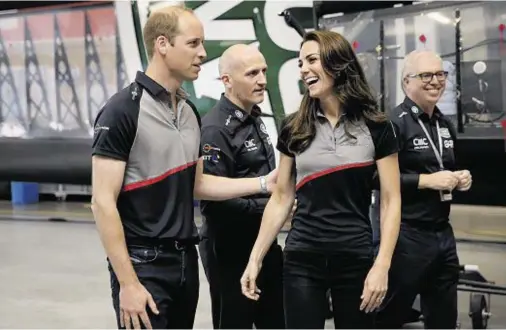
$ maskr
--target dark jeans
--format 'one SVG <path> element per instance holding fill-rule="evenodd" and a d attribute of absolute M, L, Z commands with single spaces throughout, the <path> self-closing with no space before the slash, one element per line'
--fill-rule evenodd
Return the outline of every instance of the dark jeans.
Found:
<path fill-rule="evenodd" d="M 257 285 L 261 290 L 260 299 L 256 302 L 245 297 L 241 292 L 240 279 L 247 265 L 250 249 L 236 249 L 232 248 L 220 249 L 210 238 L 203 238 L 199 245 L 199 250 L 204 268 L 210 287 L 213 327 L 217 329 L 250 329 L 254 327 L 258 329 L 279 329 L 285 326 L 284 317 L 282 279 L 282 269 L 283 257 L 281 247 L 276 243 L 266 255 L 263 262 L 261 272 L 257 281 Z"/>
<path fill-rule="evenodd" d="M 382 309 L 377 316 L 377 328 L 401 328 L 404 322 L 403 316 L 409 315 L 416 296 L 420 294 L 422 312 L 426 329 L 455 329 L 457 325 L 457 287 L 459 276 L 459 260 L 457 254 L 455 238 L 451 226 L 447 224 L 437 230 L 431 230 L 418 228 L 402 223 L 397 245 L 393 256 L 390 270 L 389 289 Z"/>
<path fill-rule="evenodd" d="M 133 266 L 141 283 L 152 295 L 159 311 L 159 315 L 153 314 L 150 308 L 145 306 L 153 329 L 189 329 L 193 328 L 195 316 L 199 295 L 199 280 L 198 257 L 195 245 L 182 245 L 168 244 L 170 245 L 152 246 L 129 245 L 128 250 Z M 119 297 L 120 287 L 116 276 L 109 263 L 113 304 L 116 314 L 118 328 L 120 327 L 119 316 Z"/>
<path fill-rule="evenodd" d="M 374 327 L 374 314 L 360 311 L 361 297 L 366 277 L 373 263 L 372 247 L 369 255 L 341 254 L 328 255 L 316 253 L 293 251 L 285 252 L 284 271 L 283 277 L 286 325 L 287 329 L 323 329 L 325 325 L 326 314 L 328 310 L 328 301 L 326 293 L 330 289 L 331 294 L 335 328 L 357 328 L 364 329 Z"/>

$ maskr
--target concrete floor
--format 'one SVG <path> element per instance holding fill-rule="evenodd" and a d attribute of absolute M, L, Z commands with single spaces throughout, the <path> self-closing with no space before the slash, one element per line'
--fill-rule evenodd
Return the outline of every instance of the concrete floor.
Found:
<path fill-rule="evenodd" d="M 0 246 L 2 265 L 0 269 L 0 328 L 116 328 L 110 300 L 110 293 L 104 253 L 94 225 L 88 221 L 54 222 L 31 220 L 9 220 L 4 216 L 0 222 Z M 459 243 L 458 247 L 462 263 L 479 265 L 484 277 L 501 285 L 506 285 L 506 273 L 503 268 L 506 257 L 506 245 Z M 195 325 L 195 328 L 211 328 L 210 305 L 207 282 L 201 268 L 201 292 Z M 506 328 L 506 296 L 492 296 L 492 310 L 493 316 L 489 323 L 489 328 Z M 470 320 L 467 315 L 469 302 L 467 293 L 459 293 L 460 320 L 463 328 L 470 328 Z M 413 324 L 409 328 L 421 328 L 421 324 Z M 333 324 L 330 320 L 325 328 L 333 328 Z M 280 240 L 284 243 L 285 235 L 281 234 Z M 506 227 L 506 218 L 500 227 Z"/>

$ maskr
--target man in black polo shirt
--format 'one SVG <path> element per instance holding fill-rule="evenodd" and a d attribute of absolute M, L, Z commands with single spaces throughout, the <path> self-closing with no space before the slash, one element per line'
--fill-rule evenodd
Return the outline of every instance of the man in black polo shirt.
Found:
<path fill-rule="evenodd" d="M 266 177 L 242 179 L 228 179 L 203 174 L 200 147 L 200 131 L 198 114 L 181 87 L 182 82 L 197 79 L 201 64 L 206 56 L 203 41 L 204 36 L 202 24 L 190 10 L 180 6 L 172 6 L 151 14 L 144 28 L 144 38 L 150 63 L 145 73 L 139 71 L 134 82 L 110 98 L 95 120 L 92 159 L 92 183 L 93 187 L 92 208 L 100 236 L 108 258 L 111 277 L 112 298 L 119 328 L 192 328 L 198 301 L 199 286 L 198 255 L 195 247 L 199 237 L 194 221 L 193 197 L 220 200 L 270 191 L 275 179 L 275 172 Z"/>
<path fill-rule="evenodd" d="M 199 249 L 210 287 L 214 328 L 224 329 L 253 328 L 274 329 L 285 328 L 284 319 L 282 285 L 282 249 L 275 241 L 266 257 L 262 271 L 260 282 L 262 297 L 259 302 L 252 301 L 241 295 L 240 278 L 247 264 L 249 256 L 259 230 L 263 212 L 269 196 L 265 194 L 256 194 L 250 196 L 222 201 L 201 201 L 202 214 L 205 218 L 201 232 L 202 238 Z M 220 77 L 225 87 L 225 91 L 220 100 L 203 119 L 201 143 L 204 157 L 204 173 L 233 178 L 255 177 L 269 173 L 275 168 L 275 156 L 271 141 L 260 115 L 261 111 L 257 105 L 264 100 L 267 67 L 264 57 L 256 47 L 236 43 L 225 51 L 220 59 L 219 66 Z"/>
<path fill-rule="evenodd" d="M 415 51 L 406 56 L 402 79 L 402 85 L 406 95 L 405 100 L 391 112 L 391 119 L 395 126 L 400 148 L 399 161 L 401 176 L 402 202 L 402 220 L 401 229 L 390 269 L 389 290 L 383 306 L 377 317 L 378 328 L 401 328 L 404 320 L 409 314 L 416 295 L 420 294 L 422 311 L 426 328 L 455 329 L 457 324 L 457 286 L 459 275 L 459 262 L 454 234 L 449 219 L 452 197 L 456 190 L 465 191 L 469 189 L 472 181 L 468 170 L 458 170 L 455 159 L 456 132 L 450 120 L 443 115 L 436 105 L 444 90 L 447 74 L 443 69 L 441 58 L 431 51 Z"/>

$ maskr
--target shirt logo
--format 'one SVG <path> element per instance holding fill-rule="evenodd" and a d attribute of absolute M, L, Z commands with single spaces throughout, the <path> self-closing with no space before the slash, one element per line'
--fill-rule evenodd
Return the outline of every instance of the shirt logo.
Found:
<path fill-rule="evenodd" d="M 133 89 L 131 93 L 132 99 L 133 100 L 135 100 L 139 94 L 138 95 L 138 90 L 136 87 L 134 90 Z"/>
<path fill-rule="evenodd" d="M 417 107 L 416 106 L 412 106 L 411 109 L 411 111 L 415 114 L 417 114 L 419 111 Z"/>
<path fill-rule="evenodd" d="M 268 134 L 266 127 L 264 123 L 261 123 L 260 128 L 261 132 L 265 133 L 263 134 Z"/>
<path fill-rule="evenodd" d="M 109 131 L 110 128 L 106 126 L 102 126 L 99 124 L 97 124 L 94 128 L 94 133 L 97 133 L 102 130 Z"/>
<path fill-rule="evenodd" d="M 216 163 L 218 163 L 220 159 L 220 156 L 217 154 L 213 154 L 211 155 L 203 155 L 203 160 L 206 161 Z"/>
<path fill-rule="evenodd" d="M 451 136 L 448 128 L 444 127 L 441 127 L 439 131 L 440 134 L 442 138 L 451 138 Z"/>
<path fill-rule="evenodd" d="M 414 150 L 420 150 L 427 149 L 429 148 L 429 144 L 427 138 L 423 137 L 421 138 L 414 138 L 413 140 Z"/>
<path fill-rule="evenodd" d="M 202 150 L 205 155 L 203 155 L 203 160 L 206 161 L 210 161 L 214 163 L 218 163 L 220 159 L 219 151 L 220 152 L 221 151 L 220 148 L 214 147 L 208 144 L 204 144 Z"/>
<path fill-rule="evenodd" d="M 244 115 L 243 115 L 242 111 L 238 110 L 235 110 L 235 116 L 240 119 L 243 118 Z"/>
<path fill-rule="evenodd" d="M 211 146 L 212 145 L 206 144 L 205 144 L 202 149 L 203 152 L 205 153 L 209 153 L 209 152 L 214 150 L 215 151 L 219 152 L 220 150 L 219 148 Z"/>
<path fill-rule="evenodd" d="M 248 152 L 254 151 L 258 149 L 258 148 L 255 143 L 255 138 L 247 140 L 244 143 L 244 145 L 246 148 Z"/>
<path fill-rule="evenodd" d="M 448 148 L 453 149 L 454 147 L 454 141 L 452 140 L 445 140 L 443 143 L 445 149 L 450 149 Z"/>

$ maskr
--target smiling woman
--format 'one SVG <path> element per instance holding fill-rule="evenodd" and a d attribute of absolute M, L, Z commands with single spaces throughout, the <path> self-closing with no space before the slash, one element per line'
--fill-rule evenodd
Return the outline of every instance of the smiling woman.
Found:
<path fill-rule="evenodd" d="M 279 173 L 276 188 L 265 210 L 260 230 L 241 281 L 244 295 L 256 301 L 259 297 L 256 281 L 264 256 L 280 229 L 296 197 L 297 205 L 285 246 L 284 280 L 286 328 L 324 328 L 325 312 L 319 303 L 326 300 L 326 292 L 330 289 L 333 305 L 333 315 L 336 328 L 373 328 L 372 312 L 380 305 L 387 289 L 387 278 L 390 262 L 400 226 L 400 194 L 396 136 L 392 125 L 380 111 L 367 83 L 365 76 L 349 42 L 338 33 L 329 31 L 312 31 L 304 36 L 299 57 L 300 76 L 307 87 L 298 111 L 287 118 L 281 128 L 276 148 L 280 151 Z M 375 170 L 380 178 L 382 201 L 387 200 L 383 210 L 381 244 L 376 259 L 373 254 L 369 208 Z"/>
<path fill-rule="evenodd" d="M 315 124 L 317 111 L 320 106 L 332 117 L 330 121 L 334 127 L 340 116 L 345 114 L 344 121 L 354 121 L 364 118 L 374 121 L 385 121 L 385 115 L 379 111 L 376 100 L 371 91 L 367 82 L 362 68 L 349 42 L 338 33 L 329 31 L 325 32 L 316 31 L 308 33 L 304 38 L 299 61 L 300 74 L 308 89 L 304 94 L 299 110 L 287 120 L 286 129 L 290 131 L 290 139 L 287 146 L 292 152 L 301 152 L 307 147 L 316 134 L 316 128 Z"/>

